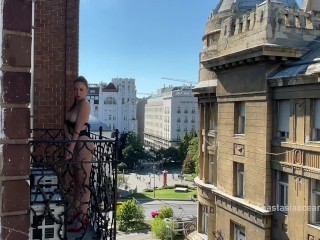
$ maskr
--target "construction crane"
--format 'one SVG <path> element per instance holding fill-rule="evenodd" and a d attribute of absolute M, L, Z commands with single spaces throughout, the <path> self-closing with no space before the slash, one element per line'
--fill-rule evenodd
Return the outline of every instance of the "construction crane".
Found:
<path fill-rule="evenodd" d="M 182 82 L 191 84 L 195 84 L 198 82 L 187 80 L 182 79 L 178 79 L 172 78 L 162 77 L 161 79 L 167 80 L 174 81 Z"/>

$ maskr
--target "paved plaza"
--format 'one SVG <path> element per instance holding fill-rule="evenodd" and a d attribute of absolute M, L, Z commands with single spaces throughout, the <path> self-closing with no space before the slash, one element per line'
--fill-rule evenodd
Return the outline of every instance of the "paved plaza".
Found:
<path fill-rule="evenodd" d="M 164 180 L 162 170 L 158 169 L 155 170 L 157 171 L 153 171 L 153 165 L 144 164 L 143 169 L 139 168 L 139 169 L 136 173 L 132 173 L 124 174 L 128 179 L 128 185 L 127 192 L 137 189 L 137 192 L 143 192 L 143 190 L 149 188 L 153 189 L 154 187 L 159 188 L 163 187 Z M 193 186 L 193 182 L 191 181 L 186 181 L 180 178 L 179 179 L 180 171 L 178 170 L 167 170 L 167 186 L 173 186 L 176 184 L 182 184 L 186 185 Z"/>

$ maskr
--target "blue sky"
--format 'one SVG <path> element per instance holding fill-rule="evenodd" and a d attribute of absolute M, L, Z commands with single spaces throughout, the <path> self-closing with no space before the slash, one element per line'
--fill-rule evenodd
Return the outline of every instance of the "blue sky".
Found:
<path fill-rule="evenodd" d="M 212 9 L 216 7 L 218 0 L 80 0 L 80 51 L 79 74 L 85 76 L 90 83 L 109 82 L 115 77 L 136 79 L 136 88 L 139 93 L 155 93 L 161 87 L 170 85 L 177 86 L 184 83 L 176 81 L 163 80 L 162 77 L 198 81 L 199 55 L 202 49 L 202 37 L 205 32 L 205 25 Z M 141 98 L 143 95 L 138 94 Z"/>

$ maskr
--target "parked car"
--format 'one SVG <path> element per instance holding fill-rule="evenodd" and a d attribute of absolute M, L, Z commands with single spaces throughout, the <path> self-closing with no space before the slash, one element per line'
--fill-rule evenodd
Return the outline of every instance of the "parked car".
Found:
<path fill-rule="evenodd" d="M 152 211 L 151 214 L 152 218 L 154 218 L 158 216 L 160 212 L 159 210 L 154 210 L 156 211 Z"/>

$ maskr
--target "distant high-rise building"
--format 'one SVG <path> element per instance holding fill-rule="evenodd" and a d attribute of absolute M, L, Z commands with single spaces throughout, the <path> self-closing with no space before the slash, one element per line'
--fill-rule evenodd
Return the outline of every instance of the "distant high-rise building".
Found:
<path fill-rule="evenodd" d="M 137 130 L 138 136 L 142 142 L 143 144 L 144 140 L 144 134 L 145 116 L 145 107 L 148 98 L 137 99 Z"/>
<path fill-rule="evenodd" d="M 159 89 L 157 95 L 151 97 L 146 101 L 145 110 L 144 144 L 148 147 L 152 147 L 156 149 L 174 147 L 178 145 L 186 132 L 198 131 L 198 105 L 197 98 L 192 95 L 191 87 L 187 86 L 183 86 L 179 87 L 168 87 Z"/>

